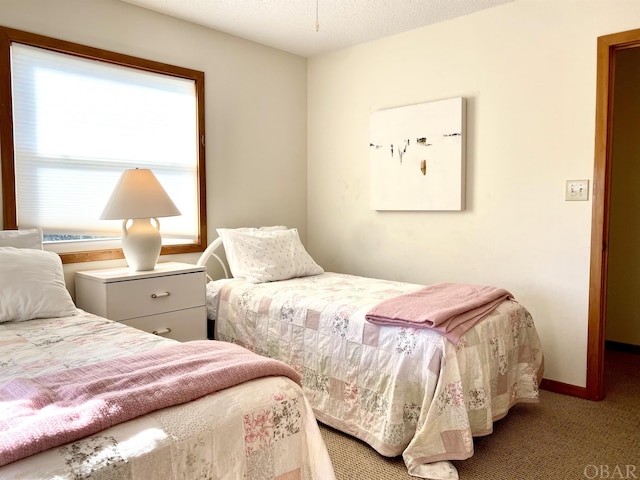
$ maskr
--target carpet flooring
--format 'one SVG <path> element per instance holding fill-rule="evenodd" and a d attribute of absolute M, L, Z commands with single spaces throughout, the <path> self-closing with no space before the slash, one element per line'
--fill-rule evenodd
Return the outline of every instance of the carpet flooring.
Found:
<path fill-rule="evenodd" d="M 507 417 L 495 423 L 493 435 L 474 439 L 475 453 L 470 459 L 452 462 L 458 470 L 460 480 L 530 480 L 640 479 L 640 354 L 607 350 L 605 357 L 605 399 L 599 403 L 541 390 L 539 404 L 514 405 Z M 416 479 L 409 475 L 401 458 L 384 458 L 364 443 L 321 424 L 321 430 L 335 469 L 337 480 L 393 480 Z"/>

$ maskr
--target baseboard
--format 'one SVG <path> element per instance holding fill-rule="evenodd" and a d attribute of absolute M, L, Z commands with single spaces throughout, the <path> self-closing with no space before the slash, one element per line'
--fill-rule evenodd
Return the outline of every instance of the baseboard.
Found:
<path fill-rule="evenodd" d="M 581 387 L 543 378 L 539 388 L 552 392 L 572 396 L 579 398 L 593 400 L 599 400 L 599 398 L 589 396 L 586 387 Z M 640 354 L 640 346 L 636 345 L 617 342 L 607 340 L 605 343 L 605 350 L 617 351 L 635 354 Z"/>
<path fill-rule="evenodd" d="M 640 354 L 640 345 L 629 344 L 625 343 L 606 340 L 605 345 L 606 350 L 610 350 L 623 352 L 627 353 Z"/>
<path fill-rule="evenodd" d="M 550 392 L 572 396 L 584 399 L 588 399 L 586 387 L 581 387 L 549 379 L 543 378 L 543 379 L 539 387 Z"/>

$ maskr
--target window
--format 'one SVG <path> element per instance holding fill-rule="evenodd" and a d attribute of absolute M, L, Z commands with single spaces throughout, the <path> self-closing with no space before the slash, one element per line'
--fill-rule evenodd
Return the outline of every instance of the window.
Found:
<path fill-rule="evenodd" d="M 2 156 L 2 187 L 4 228 L 42 226 L 45 236 L 46 248 L 59 252 L 66 262 L 120 257 L 121 222 L 99 220 L 99 216 L 122 172 L 128 168 L 148 168 L 152 170 L 181 212 L 182 216 L 162 218 L 163 254 L 201 251 L 206 244 L 204 154 L 203 73 L 95 49 L 9 29 L 0 28 L 0 75 L 3 87 L 0 93 L 0 145 Z"/>

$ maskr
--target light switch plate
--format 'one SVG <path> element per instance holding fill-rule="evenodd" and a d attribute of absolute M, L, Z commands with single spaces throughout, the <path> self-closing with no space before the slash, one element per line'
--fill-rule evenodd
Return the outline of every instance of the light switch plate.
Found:
<path fill-rule="evenodd" d="M 589 199 L 589 180 L 566 180 L 565 199 L 567 201 L 585 201 Z"/>

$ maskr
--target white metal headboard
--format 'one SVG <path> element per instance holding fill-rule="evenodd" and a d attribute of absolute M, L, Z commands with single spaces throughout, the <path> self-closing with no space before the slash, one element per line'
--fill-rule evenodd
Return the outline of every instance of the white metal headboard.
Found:
<path fill-rule="evenodd" d="M 225 264 L 219 256 L 215 252 L 218 248 L 222 248 L 222 240 L 219 236 L 206 248 L 196 263 L 199 266 L 205 266 L 211 257 L 215 258 L 220 265 L 221 265 L 225 275 L 225 278 L 230 278 L 228 270 Z"/>

